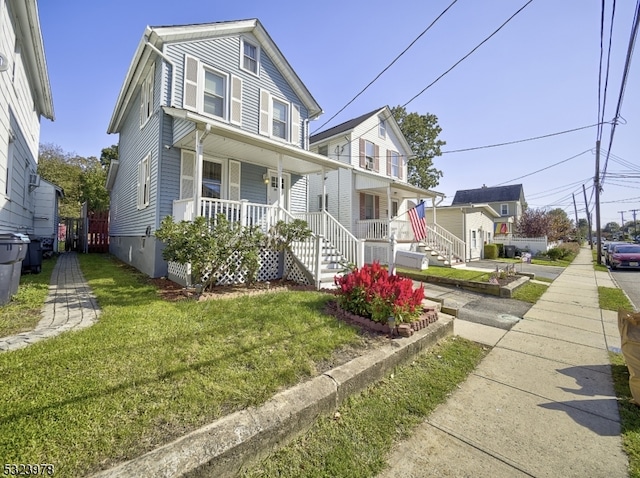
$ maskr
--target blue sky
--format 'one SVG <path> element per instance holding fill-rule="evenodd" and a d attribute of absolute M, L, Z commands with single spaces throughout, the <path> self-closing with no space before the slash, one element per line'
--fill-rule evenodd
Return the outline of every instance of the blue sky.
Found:
<path fill-rule="evenodd" d="M 453 0 L 342 1 L 306 2 L 283 0 L 276 2 L 248 0 L 241 2 L 176 0 L 39 1 L 39 9 L 55 109 L 56 121 L 42 120 L 41 143 L 54 143 L 70 153 L 99 157 L 101 149 L 117 142 L 117 136 L 105 134 L 117 96 L 145 26 L 197 23 L 258 18 L 326 113 L 311 125 L 313 131 L 334 115 L 420 34 Z M 464 61 L 406 106 L 408 110 L 438 116 L 445 152 L 542 136 L 594 124 L 598 121 L 598 72 L 600 52 L 600 0 L 534 0 L 501 30 Z M 445 174 L 435 189 L 448 195 L 443 204 L 449 204 L 457 190 L 522 182 L 529 207 L 565 209 L 572 220 L 575 216 L 571 196 L 575 192 L 580 217 L 584 217 L 583 183 L 591 206 L 597 131 L 595 127 L 544 139 L 473 151 L 443 154 L 434 163 Z M 526 0 L 460 0 L 363 94 L 323 129 L 387 104 L 391 106 L 404 104 L 461 59 L 525 4 Z M 620 222 L 623 210 L 625 222 L 631 220 L 634 208 L 640 221 L 640 67 L 638 58 L 631 65 L 621 111 L 624 120 L 616 128 L 601 199 L 601 223 Z M 636 0 L 618 0 L 613 31 L 610 69 L 604 118 L 608 121 L 615 117 Z M 601 149 L 607 151 L 612 126 L 604 125 Z M 611 14 L 607 9 L 606 33 Z"/>

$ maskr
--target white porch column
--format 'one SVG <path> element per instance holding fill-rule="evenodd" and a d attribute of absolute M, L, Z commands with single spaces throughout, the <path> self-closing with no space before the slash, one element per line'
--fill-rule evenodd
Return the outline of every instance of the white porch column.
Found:
<path fill-rule="evenodd" d="M 196 128 L 195 146 L 196 152 L 195 168 L 194 187 L 194 196 L 193 217 L 194 219 L 200 215 L 200 206 L 202 191 L 202 182 L 203 160 L 203 133 Z"/>
<path fill-rule="evenodd" d="M 277 201 L 278 209 L 279 211 L 282 207 L 282 196 L 283 192 L 282 187 L 282 178 L 283 180 L 282 173 L 282 154 L 278 154 L 278 165 L 277 169 L 278 179 L 278 197 Z"/>

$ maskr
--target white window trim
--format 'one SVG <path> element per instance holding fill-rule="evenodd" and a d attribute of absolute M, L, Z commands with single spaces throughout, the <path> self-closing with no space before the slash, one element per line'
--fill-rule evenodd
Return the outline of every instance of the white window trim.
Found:
<path fill-rule="evenodd" d="M 198 88 L 199 92 L 198 99 L 198 111 L 205 116 L 228 123 L 230 114 L 230 75 L 207 65 L 201 64 L 201 69 L 199 73 L 199 83 L 202 88 Z M 211 114 L 204 111 L 205 80 L 205 73 L 208 71 L 223 78 L 225 83 L 224 86 L 223 113 L 224 113 L 222 117 Z"/>
<path fill-rule="evenodd" d="M 260 60 L 261 56 L 261 49 L 258 43 L 246 38 L 241 37 L 240 41 L 239 68 L 244 71 L 248 73 L 257 77 L 260 77 L 260 70 L 261 64 Z M 245 59 L 244 50 L 244 46 L 245 42 L 255 47 L 256 49 L 256 72 L 251 71 L 251 70 L 244 67 L 244 57 Z"/>
<path fill-rule="evenodd" d="M 291 103 L 279 97 L 271 95 L 270 104 L 270 135 L 273 139 L 289 143 L 291 138 L 291 131 L 292 123 L 291 119 L 292 111 L 292 107 Z M 274 105 L 276 101 L 285 105 L 287 109 L 285 131 L 285 138 L 282 138 L 273 134 L 273 130 L 274 112 L 275 110 Z"/>
<path fill-rule="evenodd" d="M 383 139 L 386 139 L 386 127 L 387 129 L 386 121 L 381 118 L 379 119 L 378 136 Z"/>
<path fill-rule="evenodd" d="M 501 208 L 500 206 L 501 211 L 500 212 L 501 216 L 508 216 L 509 214 L 509 205 L 507 204 L 501 204 Z M 503 210 L 506 210 L 506 212 L 503 212 Z"/>
<path fill-rule="evenodd" d="M 150 205 L 150 184 L 151 156 L 151 151 L 138 163 L 138 172 L 137 195 L 137 209 L 144 209 Z"/>
<path fill-rule="evenodd" d="M 144 127 L 150 119 L 154 112 L 154 84 L 155 62 L 151 67 L 151 68 L 141 85 L 140 102 L 140 128 Z"/>
<path fill-rule="evenodd" d="M 373 171 L 375 170 L 375 145 L 376 144 L 371 141 L 367 140 L 365 140 L 364 149 L 365 165 L 365 169 Z M 373 151 L 371 156 L 367 155 L 367 145 L 371 144 L 373 148 Z"/>
<path fill-rule="evenodd" d="M 221 199 L 228 199 L 228 186 L 229 188 L 228 174 L 227 161 L 216 157 L 209 156 L 205 156 L 202 161 L 206 161 L 219 164 L 220 164 L 221 168 L 221 176 L 220 193 Z M 199 186 L 201 194 L 204 183 L 204 179 L 203 177 Z"/>
<path fill-rule="evenodd" d="M 400 178 L 401 176 L 402 161 L 399 152 L 391 150 L 390 153 L 391 173 L 391 177 Z M 393 169 L 394 167 L 393 160 L 395 154 L 397 161 L 396 174 L 393 173 Z"/>

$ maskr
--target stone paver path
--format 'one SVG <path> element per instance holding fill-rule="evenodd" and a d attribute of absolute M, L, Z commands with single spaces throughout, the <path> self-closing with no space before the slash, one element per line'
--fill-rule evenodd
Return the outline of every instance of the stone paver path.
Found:
<path fill-rule="evenodd" d="M 100 313 L 96 300 L 86 282 L 80 269 L 77 254 L 73 252 L 68 252 L 60 255 L 52 273 L 48 297 L 42 310 L 42 318 L 34 330 L 6 337 L 0 338 L 0 351 L 14 350 L 25 347 L 33 343 L 59 334 L 69 330 L 78 330 L 89 326 L 97 321 Z"/>

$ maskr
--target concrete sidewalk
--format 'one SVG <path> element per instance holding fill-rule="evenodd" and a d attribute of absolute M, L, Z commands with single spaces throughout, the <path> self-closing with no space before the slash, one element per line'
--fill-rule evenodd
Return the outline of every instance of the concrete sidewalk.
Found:
<path fill-rule="evenodd" d="M 598 304 L 598 286 L 614 287 L 608 272 L 594 272 L 590 250 L 583 248 L 576 259 L 551 285 L 542 297 L 509 332 L 500 330 L 495 338 L 495 347 L 465 383 L 419 427 L 410 439 L 398 444 L 389 461 L 389 469 L 379 477 L 471 476 L 476 477 L 628 477 L 628 459 L 622 448 L 617 400 L 613 389 L 608 351 L 620 347 L 616 313 L 600 310 Z"/>

